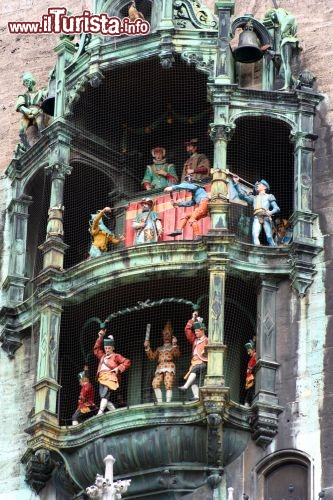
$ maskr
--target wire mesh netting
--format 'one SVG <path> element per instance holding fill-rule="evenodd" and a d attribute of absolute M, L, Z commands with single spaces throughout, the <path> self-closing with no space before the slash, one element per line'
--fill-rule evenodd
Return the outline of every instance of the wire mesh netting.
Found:
<path fill-rule="evenodd" d="M 91 215 L 108 206 L 115 208 L 103 222 L 116 236 L 125 235 L 125 242 L 108 247 L 108 252 L 124 252 L 134 241 L 126 232 L 137 211 L 141 210 L 140 200 L 147 195 L 154 200 L 163 225 L 176 224 L 181 215 L 172 205 L 169 197 L 160 188 L 146 192 L 142 183 L 146 167 L 152 163 L 152 147 L 165 148 L 167 162 L 173 164 L 179 180 L 187 157 L 185 141 L 198 138 L 199 148 L 213 164 L 213 143 L 208 133 L 214 115 L 207 99 L 207 77 L 176 58 L 171 70 L 166 70 L 154 59 L 119 67 L 107 73 L 100 87 L 88 87 L 74 107 L 71 121 L 77 131 L 71 145 L 71 174 L 66 177 L 64 188 L 64 242 L 68 247 L 65 252 L 64 271 L 88 260 L 92 237 L 89 232 Z M 97 360 L 92 351 L 100 326 L 111 314 L 115 315 L 107 324 L 107 331 L 115 337 L 115 350 L 131 361 L 131 367 L 122 375 L 120 388 L 115 394 L 114 403 L 117 407 L 153 402 L 155 397 L 152 382 L 156 365 L 148 359 L 143 346 L 147 324 L 151 325 L 151 345 L 154 350 L 161 344 L 161 332 L 169 319 L 179 344 L 181 354 L 176 363 L 173 400 L 185 401 L 186 396 L 177 389 L 189 367 L 191 348 L 184 335 L 184 326 L 192 314 L 193 304 L 200 302 L 200 314 L 208 323 L 208 278 L 202 271 L 195 277 L 167 276 L 152 280 L 142 276 L 142 281 L 91 294 L 87 300 L 64 308 L 61 324 L 59 370 L 58 377 L 61 388 L 59 396 L 59 418 L 62 423 L 70 422 L 77 403 L 79 388 L 77 376 L 86 364 L 96 393 L 96 405 L 99 400 L 96 380 Z M 287 124 L 271 117 L 252 116 L 236 119 L 236 129 L 228 146 L 227 168 L 248 182 L 249 192 L 255 181 L 264 179 L 268 182 L 281 210 L 281 217 L 288 220 L 293 211 L 293 147 L 289 139 L 290 129 Z M 224 340 L 227 346 L 225 369 L 226 384 L 230 386 L 232 399 L 239 402 L 244 401 L 244 379 L 248 358 L 243 344 L 256 333 L 256 283 L 252 274 L 229 272 L 226 283 Z M 51 179 L 40 171 L 27 185 L 26 193 L 34 200 L 29 210 L 28 241 L 28 275 L 32 280 L 42 269 L 42 252 L 37 248 L 46 238 L 47 217 L 50 201 Z M 230 203 L 229 228 L 238 241 L 251 243 L 251 207 L 245 204 Z M 200 227 L 204 233 L 209 230 L 210 220 L 208 216 Z M 33 292 L 33 280 L 26 288 L 27 297 Z M 180 239 L 192 239 L 192 233 L 185 233 Z M 164 233 L 160 241 L 174 241 Z M 267 244 L 263 233 L 261 243 Z"/>

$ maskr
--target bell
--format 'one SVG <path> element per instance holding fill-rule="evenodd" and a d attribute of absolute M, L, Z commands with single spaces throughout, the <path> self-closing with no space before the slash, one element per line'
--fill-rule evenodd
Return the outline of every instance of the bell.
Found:
<path fill-rule="evenodd" d="M 56 89 L 56 79 L 52 77 L 49 81 L 48 90 L 48 94 L 47 96 L 41 104 L 41 107 L 43 111 L 47 114 L 51 116 L 54 116 L 55 101 Z"/>
<path fill-rule="evenodd" d="M 252 63 L 258 61 L 263 57 L 263 53 L 259 45 L 259 41 L 253 29 L 253 25 L 251 21 L 248 21 L 243 29 L 243 32 L 240 34 L 239 39 L 238 47 L 234 50 L 233 54 L 236 61 L 243 63 Z"/>

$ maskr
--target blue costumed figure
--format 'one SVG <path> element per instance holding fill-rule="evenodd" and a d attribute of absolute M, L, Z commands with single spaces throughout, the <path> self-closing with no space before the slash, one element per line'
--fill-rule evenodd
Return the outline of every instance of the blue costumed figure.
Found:
<path fill-rule="evenodd" d="M 132 226 L 135 231 L 134 241 L 134 245 L 142 244 L 147 243 L 154 243 L 158 242 L 158 238 L 161 236 L 163 231 L 162 224 L 160 217 L 157 212 L 153 211 L 153 200 L 149 198 L 145 198 L 141 200 L 142 212 L 136 216 L 132 223 Z"/>
<path fill-rule="evenodd" d="M 269 246 L 277 246 L 272 236 L 272 216 L 280 212 L 280 209 L 277 204 L 274 195 L 266 193 L 271 189 L 268 182 L 263 179 L 255 183 L 255 193 L 257 194 L 251 195 L 247 194 L 238 184 L 239 178 L 238 176 L 233 176 L 234 185 L 240 199 L 245 200 L 248 204 L 253 206 L 253 214 L 254 216 L 252 226 L 252 240 L 254 245 L 260 245 L 259 236 L 263 227 L 265 232 L 267 241 Z"/>

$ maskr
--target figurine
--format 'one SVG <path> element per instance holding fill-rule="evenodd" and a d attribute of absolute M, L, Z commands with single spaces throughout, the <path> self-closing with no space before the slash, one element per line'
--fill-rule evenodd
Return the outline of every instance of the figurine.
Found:
<path fill-rule="evenodd" d="M 72 417 L 72 426 L 77 425 L 95 414 L 96 406 L 94 401 L 95 395 L 93 385 L 89 382 L 88 366 L 84 366 L 83 371 L 78 374 L 79 382 L 81 389 L 78 401 L 78 406 L 75 412 Z"/>
<path fill-rule="evenodd" d="M 132 227 L 134 228 L 135 232 L 134 241 L 134 245 L 146 243 L 156 243 L 161 236 L 163 232 L 162 223 L 160 218 L 157 212 L 153 211 L 153 200 L 149 198 L 145 198 L 141 200 L 142 212 L 136 216 L 132 223 Z"/>
<path fill-rule="evenodd" d="M 44 113 L 41 107 L 41 104 L 47 95 L 47 89 L 43 89 L 37 90 L 35 87 L 36 81 L 33 75 L 29 72 L 25 72 L 22 78 L 23 85 L 28 90 L 23 94 L 19 94 L 16 103 L 16 111 L 22 113 L 22 116 L 19 129 L 19 134 L 23 144 L 27 148 L 31 147 L 36 140 L 29 142 L 27 135 L 27 129 L 33 125 L 37 130 L 37 139 L 38 141 L 40 131 L 47 127 L 51 119 L 48 115 Z"/>
<path fill-rule="evenodd" d="M 163 191 L 171 193 L 174 191 L 186 190 L 191 192 L 192 196 L 191 200 L 187 201 L 173 203 L 173 207 L 184 207 L 195 206 L 195 208 L 191 214 L 192 215 L 185 215 L 182 219 L 181 226 L 167 236 L 177 236 L 182 234 L 182 232 L 188 221 L 193 230 L 193 235 L 195 240 L 200 239 L 201 236 L 198 221 L 207 216 L 208 212 L 208 195 L 204 187 L 194 182 L 191 176 L 186 176 L 185 181 L 177 185 L 166 187 Z"/>
<path fill-rule="evenodd" d="M 103 414 L 106 408 L 111 411 L 116 409 L 112 403 L 111 400 L 112 395 L 119 387 L 120 374 L 127 370 L 131 365 L 131 361 L 121 355 L 114 352 L 114 339 L 112 335 L 105 338 L 106 333 L 106 329 L 102 328 L 98 333 L 98 337 L 94 346 L 94 354 L 99 359 L 99 363 L 97 372 L 97 376 L 99 384 L 100 406 L 97 415 Z"/>
<path fill-rule="evenodd" d="M 108 244 L 111 243 L 117 245 L 126 239 L 122 234 L 118 240 L 104 223 L 103 218 L 106 213 L 111 212 L 111 207 L 105 207 L 104 209 L 99 211 L 96 213 L 91 215 L 89 231 L 91 235 L 93 240 L 89 252 L 90 257 L 97 257 L 103 255 L 108 249 Z"/>
<path fill-rule="evenodd" d="M 277 217 L 274 222 L 273 232 L 273 236 L 274 240 L 277 245 L 286 245 L 292 242 L 293 233 L 292 228 L 290 222 L 286 219 L 282 219 L 284 218 Z"/>
<path fill-rule="evenodd" d="M 134 22 L 137 19 L 145 19 L 143 14 L 139 11 L 137 9 L 135 0 L 132 0 L 132 1 L 128 8 L 128 16 L 130 20 L 130 22 Z"/>
<path fill-rule="evenodd" d="M 208 360 L 205 349 L 208 343 L 208 338 L 206 335 L 206 327 L 202 318 L 198 317 L 198 312 L 194 311 L 191 319 L 189 319 L 185 327 L 185 335 L 187 339 L 192 345 L 192 356 L 190 368 L 184 377 L 186 383 L 182 386 L 178 388 L 185 392 L 190 386 L 194 397 L 190 400 L 199 400 L 199 385 L 206 371 L 207 361 Z"/>
<path fill-rule="evenodd" d="M 210 163 L 208 158 L 203 154 L 198 153 L 198 139 L 191 139 L 185 143 L 187 153 L 191 156 L 185 161 L 184 165 L 181 178 L 181 182 L 184 181 L 186 176 L 190 175 L 194 181 L 200 181 L 202 182 L 210 180 Z"/>
<path fill-rule="evenodd" d="M 238 184 L 239 178 L 238 176 L 233 176 L 234 185 L 240 199 L 246 201 L 249 205 L 253 205 L 254 211 L 254 216 L 252 226 L 252 239 L 254 245 L 260 245 L 259 236 L 263 226 L 266 236 L 267 242 L 269 246 L 276 246 L 272 236 L 272 216 L 280 212 L 280 209 L 277 204 L 274 195 L 266 193 L 271 189 L 268 182 L 263 179 L 255 183 L 255 193 L 257 194 L 251 195 L 247 194 Z"/>
<path fill-rule="evenodd" d="M 176 172 L 175 165 L 167 163 L 165 156 L 166 152 L 165 148 L 160 147 L 156 147 L 152 149 L 151 153 L 153 157 L 153 164 L 147 166 L 144 177 L 142 181 L 142 184 L 145 189 L 149 191 L 150 190 L 161 189 L 176 183 L 178 181 L 178 177 Z"/>
<path fill-rule="evenodd" d="M 254 368 L 256 364 L 257 360 L 256 359 L 256 355 L 255 344 L 253 340 L 249 340 L 244 346 L 247 351 L 247 353 L 250 358 L 248 362 L 246 374 L 245 385 L 245 390 L 246 392 L 244 402 L 244 406 L 248 407 L 251 405 L 254 395 L 255 389 L 255 385 Z"/>
<path fill-rule="evenodd" d="M 150 348 L 150 340 L 146 337 L 144 345 L 147 356 L 149 360 L 157 360 L 158 362 L 152 384 L 157 402 L 162 403 L 162 392 L 160 387 L 163 381 L 166 391 L 166 402 L 171 402 L 172 398 L 172 391 L 176 370 L 174 359 L 180 357 L 180 352 L 177 343 L 177 338 L 173 336 L 173 329 L 169 320 L 164 327 L 163 331 L 162 331 L 163 345 L 159 347 L 154 351 Z"/>
<path fill-rule="evenodd" d="M 284 79 L 284 86 L 279 90 L 287 90 L 293 87 L 295 80 L 292 75 L 291 66 L 292 56 L 293 50 L 298 48 L 297 25 L 295 17 L 283 8 L 274 8 L 265 13 L 265 20 L 271 20 L 272 22 L 280 27 L 280 48 L 282 64 L 282 67 L 280 71 L 281 75 Z"/>

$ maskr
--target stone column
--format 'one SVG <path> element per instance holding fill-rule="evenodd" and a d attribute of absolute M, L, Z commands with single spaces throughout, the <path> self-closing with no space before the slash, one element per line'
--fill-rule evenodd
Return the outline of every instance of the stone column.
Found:
<path fill-rule="evenodd" d="M 228 193 L 228 182 L 226 170 L 227 145 L 232 136 L 235 127 L 234 124 L 225 125 L 219 124 L 211 124 L 211 137 L 214 143 L 214 165 L 211 171 L 212 175 L 211 194 L 211 199 L 209 204 L 209 208 L 211 219 L 211 226 L 210 233 L 215 233 L 221 231 L 226 231 L 228 228 L 228 219 L 229 202 L 227 197 Z M 220 106 L 217 105 L 217 110 L 220 110 Z"/>
<path fill-rule="evenodd" d="M 63 268 L 64 253 L 67 247 L 63 240 L 64 233 L 63 230 L 63 214 L 64 210 L 63 201 L 63 192 L 66 175 L 70 175 L 72 168 L 68 163 L 70 154 L 70 142 L 71 136 L 66 131 L 65 127 L 62 128 L 59 122 L 54 124 L 56 135 L 54 142 L 50 147 L 51 151 L 49 159 L 49 164 L 45 169 L 51 176 L 51 186 L 50 207 L 48 213 L 48 219 L 46 239 L 44 243 L 38 247 L 43 251 L 43 269 L 51 268 L 59 270 Z"/>
<path fill-rule="evenodd" d="M 279 366 L 276 360 L 276 305 L 277 283 L 275 279 L 262 274 L 259 287 L 257 303 L 257 333 L 256 340 L 257 362 L 255 370 L 255 396 L 253 402 L 253 407 L 255 414 L 253 421 L 253 437 L 258 445 L 265 447 L 270 443 L 277 432 L 278 424 L 278 414 L 283 410 L 278 404 L 275 387 L 276 379 L 276 372 Z"/>
<path fill-rule="evenodd" d="M 230 29 L 230 18 L 234 11 L 234 0 L 219 0 L 215 2 L 215 13 L 218 17 L 219 25 L 217 46 L 218 45 L 215 74 L 215 81 L 221 83 L 232 83 L 234 78 L 233 61 L 231 56 L 231 52 L 229 44 L 230 39 L 229 35 Z"/>
<path fill-rule="evenodd" d="M 18 198 L 13 198 L 8 207 L 8 212 L 10 223 L 12 237 L 11 238 L 12 243 L 10 251 L 9 271 L 8 275 L 3 284 L 4 289 L 7 290 L 7 305 L 14 306 L 22 302 L 24 297 L 24 291 L 26 283 L 30 279 L 26 277 L 26 245 L 27 241 L 28 209 L 32 202 L 32 197 L 23 194 Z"/>
<path fill-rule="evenodd" d="M 290 277 L 293 288 L 300 297 L 304 297 L 308 289 L 311 285 L 313 281 L 313 277 L 316 272 L 313 262 L 313 258 L 322 250 L 318 243 L 313 237 L 313 225 L 318 216 L 312 212 L 312 185 L 313 179 L 312 170 L 313 166 L 314 144 L 317 136 L 312 133 L 315 107 L 320 102 L 320 95 L 298 92 L 299 104 L 298 131 L 292 134 L 291 139 L 294 144 L 294 211 L 291 218 L 291 222 L 293 229 L 293 238 L 290 255 L 291 267 Z"/>
<path fill-rule="evenodd" d="M 56 67 L 56 91 L 55 102 L 54 117 L 55 119 L 59 117 L 64 116 L 65 110 L 65 69 L 66 67 L 72 59 L 77 49 L 73 42 L 74 36 L 69 35 L 67 36 L 62 36 L 61 39 L 54 49 L 58 57 Z"/>
<path fill-rule="evenodd" d="M 274 278 L 262 276 L 260 282 L 257 303 L 257 335 L 256 339 L 257 365 L 255 378 L 256 382 L 256 388 L 255 401 L 260 401 L 270 404 L 276 404 L 277 400 L 275 388 L 276 371 L 280 365 L 276 362 L 276 295 L 278 287 Z"/>
<path fill-rule="evenodd" d="M 222 495 L 225 499 L 226 488 L 225 481 L 222 477 L 223 469 L 223 415 L 229 395 L 229 388 L 225 388 L 224 371 L 224 360 L 225 346 L 223 342 L 224 336 L 224 314 L 226 270 L 229 258 L 229 247 L 233 240 L 233 236 L 228 231 L 228 216 L 229 202 L 227 198 L 227 186 L 226 163 L 227 142 L 231 136 L 232 127 L 219 124 L 213 124 L 211 134 L 214 144 L 214 165 L 212 169 L 213 177 L 209 207 L 212 223 L 212 227 L 205 239 L 207 246 L 209 265 L 209 325 L 208 329 L 209 343 L 206 349 L 208 357 L 207 372 L 201 392 L 205 409 L 207 414 L 207 463 L 215 466 L 211 470 L 211 476 L 220 478 L 221 482 L 217 485 Z M 219 114 L 220 105 L 216 103 L 215 114 Z"/>
<path fill-rule="evenodd" d="M 162 15 L 161 20 L 159 24 L 159 29 L 169 29 L 167 30 L 174 29 L 174 27 L 172 18 L 173 16 L 173 3 L 168 0 L 162 0 Z"/>
<path fill-rule="evenodd" d="M 38 419 L 41 412 L 43 412 L 43 419 L 57 421 L 57 395 L 60 387 L 57 381 L 59 341 L 61 316 L 62 308 L 60 300 L 50 292 L 40 299 L 40 322 L 39 345 L 39 351 L 37 369 L 37 374 L 35 388 L 36 392 L 35 411 L 35 416 Z"/>
<path fill-rule="evenodd" d="M 318 137 L 308 132 L 298 132 L 290 138 L 294 144 L 294 163 L 295 167 L 294 171 L 295 175 L 294 202 L 293 231 L 294 239 L 309 241 L 312 237 L 312 225 L 315 217 L 312 213 L 312 171 L 314 148 L 314 140 Z"/>

